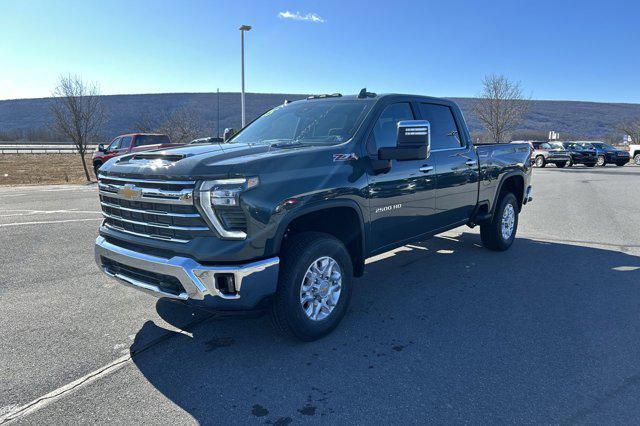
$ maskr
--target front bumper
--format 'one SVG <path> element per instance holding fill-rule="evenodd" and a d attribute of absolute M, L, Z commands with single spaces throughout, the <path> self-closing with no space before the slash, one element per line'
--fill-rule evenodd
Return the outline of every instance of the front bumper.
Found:
<path fill-rule="evenodd" d="M 227 310 L 247 310 L 255 307 L 266 297 L 275 293 L 277 287 L 279 264 L 279 258 L 275 257 L 246 264 L 236 265 L 203 265 L 190 258 L 176 256 L 167 258 L 145 254 L 116 245 L 99 236 L 96 240 L 95 249 L 96 262 L 102 271 L 109 276 L 118 280 L 126 285 L 158 297 L 164 297 L 189 303 L 194 305 Z M 219 284 L 221 279 L 232 280 L 235 291 L 229 292 L 221 289 Z M 163 277 L 175 284 L 169 287 L 162 284 Z"/>

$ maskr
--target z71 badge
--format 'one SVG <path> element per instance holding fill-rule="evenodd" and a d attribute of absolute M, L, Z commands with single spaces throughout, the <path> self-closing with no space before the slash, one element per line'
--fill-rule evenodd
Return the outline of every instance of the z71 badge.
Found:
<path fill-rule="evenodd" d="M 333 160 L 334 162 L 341 161 L 348 161 L 357 160 L 358 158 L 357 154 L 353 153 L 347 153 L 345 154 L 334 154 L 333 156 Z"/>

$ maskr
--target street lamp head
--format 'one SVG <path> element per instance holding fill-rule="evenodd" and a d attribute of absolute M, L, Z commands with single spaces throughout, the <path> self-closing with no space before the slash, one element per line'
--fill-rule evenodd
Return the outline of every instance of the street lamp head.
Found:
<path fill-rule="evenodd" d="M 239 30 L 242 31 L 248 31 L 252 29 L 252 27 L 248 25 L 243 25 L 239 27 Z"/>

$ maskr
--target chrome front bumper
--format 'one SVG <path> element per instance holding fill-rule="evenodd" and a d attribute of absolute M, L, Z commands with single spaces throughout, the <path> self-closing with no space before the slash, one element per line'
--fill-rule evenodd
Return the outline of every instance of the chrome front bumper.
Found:
<path fill-rule="evenodd" d="M 240 265 L 227 265 L 213 266 L 203 265 L 190 258 L 180 257 L 165 258 L 149 255 L 124 248 L 109 242 L 100 235 L 96 240 L 95 249 L 95 260 L 102 271 L 109 276 L 118 280 L 128 286 L 156 296 L 191 302 L 198 305 L 205 305 L 216 308 L 243 309 L 251 309 L 265 297 L 275 293 L 277 286 L 279 263 L 279 258 L 277 257 Z M 159 274 L 177 279 L 184 291 L 174 293 L 163 290 L 158 285 L 142 280 L 124 272 L 114 271 L 107 265 L 112 262 L 142 271 Z M 218 274 L 232 275 L 236 293 L 226 294 L 220 291 L 215 283 Z"/>

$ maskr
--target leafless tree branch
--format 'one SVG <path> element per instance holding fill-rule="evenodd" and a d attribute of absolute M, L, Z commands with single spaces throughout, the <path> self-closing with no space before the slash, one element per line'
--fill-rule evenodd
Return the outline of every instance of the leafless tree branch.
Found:
<path fill-rule="evenodd" d="M 52 95 L 51 112 L 53 116 L 53 127 L 56 131 L 72 140 L 80 156 L 87 181 L 91 181 L 85 158 L 88 140 L 97 136 L 105 121 L 106 115 L 99 93 L 97 83 L 86 83 L 77 75 L 66 75 L 59 78 L 58 84 L 54 90 Z"/>
<path fill-rule="evenodd" d="M 490 136 L 491 140 L 495 143 L 501 143 L 508 142 L 509 134 L 516 129 L 528 109 L 527 99 L 524 98 L 521 87 L 519 83 L 512 82 L 502 75 L 487 75 L 483 80 L 483 90 L 474 109 L 475 114 L 483 124 Z"/>

